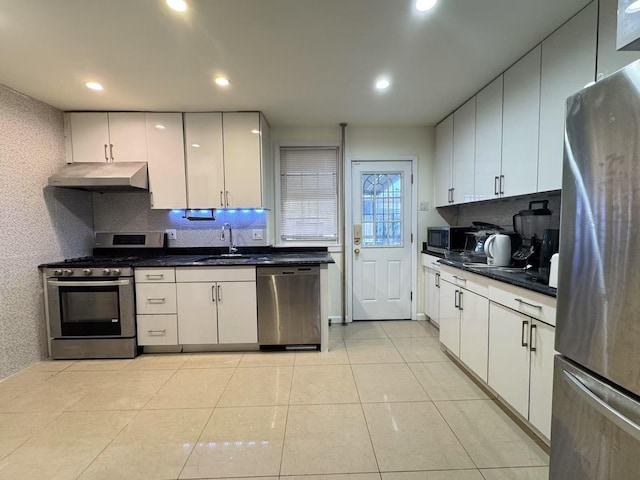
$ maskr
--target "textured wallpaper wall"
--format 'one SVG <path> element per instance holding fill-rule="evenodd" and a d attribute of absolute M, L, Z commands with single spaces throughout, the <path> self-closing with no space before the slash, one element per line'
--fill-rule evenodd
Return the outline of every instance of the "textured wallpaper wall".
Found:
<path fill-rule="evenodd" d="M 116 193 L 95 193 L 93 198 L 95 231 L 135 232 L 140 231 L 163 231 L 168 228 L 177 229 L 177 240 L 168 242 L 170 247 L 195 247 L 226 246 L 230 243 L 227 235 L 222 241 L 220 235 L 222 225 L 227 222 L 232 226 L 234 242 L 237 246 L 262 246 L 268 244 L 266 228 L 266 210 L 259 213 L 253 210 L 220 211 L 216 213 L 216 221 L 192 221 L 182 218 L 182 211 L 160 210 L 150 210 L 149 196 L 148 192 L 118 192 Z M 263 240 L 253 240 L 253 230 L 263 230 Z"/>
<path fill-rule="evenodd" d="M 47 352 L 42 283 L 37 267 L 41 263 L 75 256 L 86 255 L 90 250 L 92 235 L 92 216 L 91 195 L 85 192 L 46 187 L 48 177 L 64 164 L 64 144 L 62 111 L 0 85 L 0 216 L 2 228 L 2 255 L 0 259 L 0 379 L 46 357 Z"/>

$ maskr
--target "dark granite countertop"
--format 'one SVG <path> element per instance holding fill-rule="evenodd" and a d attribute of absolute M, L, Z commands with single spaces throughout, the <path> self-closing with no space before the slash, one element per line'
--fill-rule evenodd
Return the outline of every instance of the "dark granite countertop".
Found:
<path fill-rule="evenodd" d="M 457 268 L 466 271 L 493 279 L 552 297 L 557 297 L 557 289 L 548 286 L 529 277 L 522 271 L 505 270 L 498 267 L 474 267 L 459 261 L 444 258 L 439 260 L 439 263 Z"/>
<path fill-rule="evenodd" d="M 289 252 L 256 253 L 248 254 L 244 254 L 240 257 L 222 257 L 218 254 L 201 254 L 167 255 L 142 260 L 135 262 L 134 268 L 148 267 L 190 267 L 223 266 L 237 266 L 288 265 L 313 265 L 335 263 L 329 252 L 301 252 L 297 253 Z"/>

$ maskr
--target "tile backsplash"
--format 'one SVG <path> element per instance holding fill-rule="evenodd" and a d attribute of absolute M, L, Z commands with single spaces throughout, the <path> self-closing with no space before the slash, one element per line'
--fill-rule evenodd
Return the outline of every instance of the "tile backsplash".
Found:
<path fill-rule="evenodd" d="M 559 191 L 550 192 L 519 197 L 494 200 L 439 208 L 438 212 L 450 226 L 464 226 L 471 225 L 473 221 L 478 221 L 496 224 L 513 231 L 513 222 L 512 217 L 521 210 L 528 209 L 530 201 L 549 200 L 548 207 L 552 212 L 550 228 L 560 228 L 560 218 L 561 196 Z M 538 205 L 533 208 L 540 208 Z"/>
<path fill-rule="evenodd" d="M 176 229 L 177 239 L 169 241 L 169 247 L 208 247 L 229 245 L 229 237 L 221 238 L 221 228 L 224 223 L 231 224 L 234 242 L 238 246 L 263 246 L 269 244 L 267 232 L 267 211 L 245 210 L 221 210 L 216 212 L 214 221 L 191 221 L 183 218 L 183 210 L 151 210 L 148 192 L 93 193 L 94 231 L 134 232 L 139 231 L 163 231 L 167 229 Z M 254 232 L 262 232 L 262 239 L 253 239 Z"/>

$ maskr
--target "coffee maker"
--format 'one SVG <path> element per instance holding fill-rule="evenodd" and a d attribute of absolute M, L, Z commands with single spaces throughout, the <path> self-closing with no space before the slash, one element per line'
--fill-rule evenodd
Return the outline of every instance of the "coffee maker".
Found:
<path fill-rule="evenodd" d="M 513 226 L 514 230 L 520 237 L 522 241 L 520 247 L 513 253 L 512 258 L 517 265 L 524 266 L 531 265 L 536 271 L 538 267 L 543 238 L 545 230 L 549 228 L 551 221 L 551 216 L 552 212 L 548 209 L 548 200 L 529 202 L 529 208 L 526 210 L 522 210 L 517 214 L 513 216 Z M 537 206 L 540 208 L 533 208 Z"/>

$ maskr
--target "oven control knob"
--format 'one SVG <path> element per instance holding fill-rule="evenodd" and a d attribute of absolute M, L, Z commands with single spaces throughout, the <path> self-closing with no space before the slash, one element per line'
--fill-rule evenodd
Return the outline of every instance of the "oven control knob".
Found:
<path fill-rule="evenodd" d="M 57 269 L 53 271 L 55 277 L 56 276 L 61 276 L 63 275 L 63 271 L 61 269 Z"/>
<path fill-rule="evenodd" d="M 114 275 L 120 275 L 121 271 L 120 269 L 116 268 L 115 268 L 111 270 L 111 273 Z"/>
<path fill-rule="evenodd" d="M 70 269 L 64 269 L 63 271 L 63 275 L 68 276 L 69 276 L 73 275 L 73 271 Z"/>
<path fill-rule="evenodd" d="M 83 274 L 86 276 L 90 276 L 92 274 L 92 270 L 90 269 L 83 269 Z"/>
<path fill-rule="evenodd" d="M 104 275 L 109 275 L 111 274 L 111 270 L 107 268 L 105 268 L 105 270 L 104 268 L 102 272 L 103 274 Z"/>

